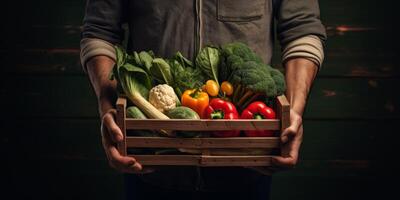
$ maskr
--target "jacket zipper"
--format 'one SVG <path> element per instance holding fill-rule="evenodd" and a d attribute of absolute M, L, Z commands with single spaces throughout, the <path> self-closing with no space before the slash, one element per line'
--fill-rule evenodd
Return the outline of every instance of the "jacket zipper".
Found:
<path fill-rule="evenodd" d="M 202 47 L 202 0 L 195 0 L 195 8 L 196 14 L 195 18 L 194 43 L 194 53 L 193 58 L 195 59 L 198 53 Z"/>

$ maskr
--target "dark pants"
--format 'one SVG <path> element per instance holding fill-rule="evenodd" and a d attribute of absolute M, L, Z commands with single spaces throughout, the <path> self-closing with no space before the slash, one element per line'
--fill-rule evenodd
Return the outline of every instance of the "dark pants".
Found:
<path fill-rule="evenodd" d="M 125 186 L 126 200 L 158 200 L 163 199 L 186 200 L 205 200 L 203 199 L 212 200 L 228 199 L 233 200 L 268 200 L 270 192 L 271 176 L 264 176 L 256 183 L 250 188 L 244 188 L 239 191 L 223 191 L 225 192 L 217 191 L 186 191 L 165 189 L 154 186 L 151 185 L 142 181 L 137 175 L 125 175 Z"/>

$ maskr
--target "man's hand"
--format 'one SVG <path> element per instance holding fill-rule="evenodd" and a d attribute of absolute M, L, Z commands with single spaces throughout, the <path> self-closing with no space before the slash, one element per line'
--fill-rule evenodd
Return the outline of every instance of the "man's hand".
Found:
<path fill-rule="evenodd" d="M 281 135 L 281 156 L 272 157 L 272 167 L 248 167 L 262 174 L 267 175 L 271 175 L 275 172 L 293 168 L 297 164 L 300 146 L 302 142 L 303 132 L 302 117 L 292 109 L 290 111 L 290 126 L 286 129 L 285 129 Z"/>
<path fill-rule="evenodd" d="M 302 142 L 303 134 L 303 130 L 302 119 L 301 115 L 292 109 L 290 111 L 290 124 L 291 124 L 288 128 L 284 130 L 281 136 L 281 156 L 277 156 L 272 158 L 272 165 L 283 169 L 288 168 L 293 168 L 297 164 L 300 146 Z"/>
<path fill-rule="evenodd" d="M 299 152 L 303 136 L 303 130 L 302 117 L 310 89 L 317 72 L 318 68 L 315 63 L 303 58 L 294 58 L 289 60 L 285 63 L 286 71 L 286 81 L 287 85 L 286 96 L 287 97 L 291 107 L 290 112 L 290 126 L 283 131 L 281 135 L 281 155 L 272 158 L 272 167 L 261 167 L 251 168 L 265 175 L 270 175 L 274 172 L 292 168 L 298 163 Z"/>
<path fill-rule="evenodd" d="M 106 56 L 95 56 L 87 62 L 87 71 L 93 88 L 98 99 L 99 111 L 101 118 L 101 130 L 103 146 L 110 166 L 121 172 L 128 173 L 148 173 L 152 171 L 151 169 L 143 169 L 142 165 L 133 158 L 132 157 L 122 156 L 117 149 L 117 143 L 123 141 L 123 136 L 122 132 L 115 122 L 116 111 L 114 108 L 114 104 L 116 100 L 116 82 L 108 79 L 109 75 L 115 63 L 112 59 Z"/>
<path fill-rule="evenodd" d="M 118 151 L 116 147 L 117 143 L 123 141 L 123 136 L 122 132 L 119 128 L 115 122 L 115 118 L 116 112 L 114 109 L 110 109 L 102 118 L 101 128 L 103 148 L 104 148 L 110 166 L 117 170 L 121 172 L 128 173 L 149 173 L 154 170 L 148 169 L 143 169 L 142 165 L 138 162 L 132 157 L 122 156 Z"/>

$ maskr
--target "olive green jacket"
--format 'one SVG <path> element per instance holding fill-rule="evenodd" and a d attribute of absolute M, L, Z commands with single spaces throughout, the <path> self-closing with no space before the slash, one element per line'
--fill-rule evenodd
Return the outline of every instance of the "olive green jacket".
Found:
<path fill-rule="evenodd" d="M 271 62 L 275 33 L 282 47 L 303 36 L 312 35 L 319 37 L 322 42 L 326 39 L 325 29 L 319 18 L 319 6 L 317 0 L 88 0 L 85 15 L 82 34 L 82 38 L 98 38 L 113 44 L 121 44 L 125 38 L 129 50 L 153 50 L 156 55 L 164 57 L 172 56 L 176 51 L 180 51 L 187 57 L 192 59 L 203 46 L 210 44 L 217 45 L 235 41 L 240 41 L 246 43 L 262 57 L 265 63 Z M 248 169 L 240 168 L 207 168 L 185 167 L 165 167 L 150 175 L 143 175 L 144 179 L 160 186 L 187 189 L 199 189 L 210 190 L 226 188 L 231 189 L 239 188 L 254 183 L 261 175 Z M 129 34 L 125 34 L 124 23 L 129 29 Z"/>

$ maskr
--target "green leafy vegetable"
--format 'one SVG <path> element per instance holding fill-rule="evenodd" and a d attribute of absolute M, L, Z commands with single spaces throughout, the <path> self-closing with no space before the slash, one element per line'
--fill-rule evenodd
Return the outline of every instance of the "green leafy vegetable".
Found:
<path fill-rule="evenodd" d="M 116 64 L 113 69 L 113 73 L 112 78 L 115 78 L 122 89 L 124 94 L 150 118 L 159 119 L 170 119 L 165 115 L 159 111 L 152 105 L 147 101 L 149 90 L 151 87 L 151 80 L 149 76 L 143 68 L 141 68 L 139 64 L 135 63 L 130 63 L 126 62 L 128 57 L 126 53 L 122 48 L 116 47 L 116 57 L 117 59 Z"/>
<path fill-rule="evenodd" d="M 173 84 L 171 85 L 174 89 L 176 94 L 180 97 L 182 96 L 183 91 L 187 90 L 188 89 L 200 88 L 204 82 L 205 80 L 204 76 L 202 72 L 199 68 L 195 67 L 191 61 L 183 56 L 180 52 L 177 52 L 175 56 L 171 59 L 168 60 L 169 65 L 170 65 L 173 78 Z"/>
<path fill-rule="evenodd" d="M 220 62 L 220 52 L 217 48 L 211 47 L 205 47 L 200 51 L 196 58 L 196 66 L 200 68 L 206 76 L 207 79 L 211 79 L 215 80 L 218 84 L 219 86 L 218 75 L 218 69 Z"/>
<path fill-rule="evenodd" d="M 152 60 L 152 65 L 150 69 L 150 71 L 154 78 L 160 83 L 164 83 L 169 85 L 172 86 L 174 85 L 174 82 L 172 74 L 170 65 L 163 59 L 161 58 L 154 58 L 156 59 Z"/>

